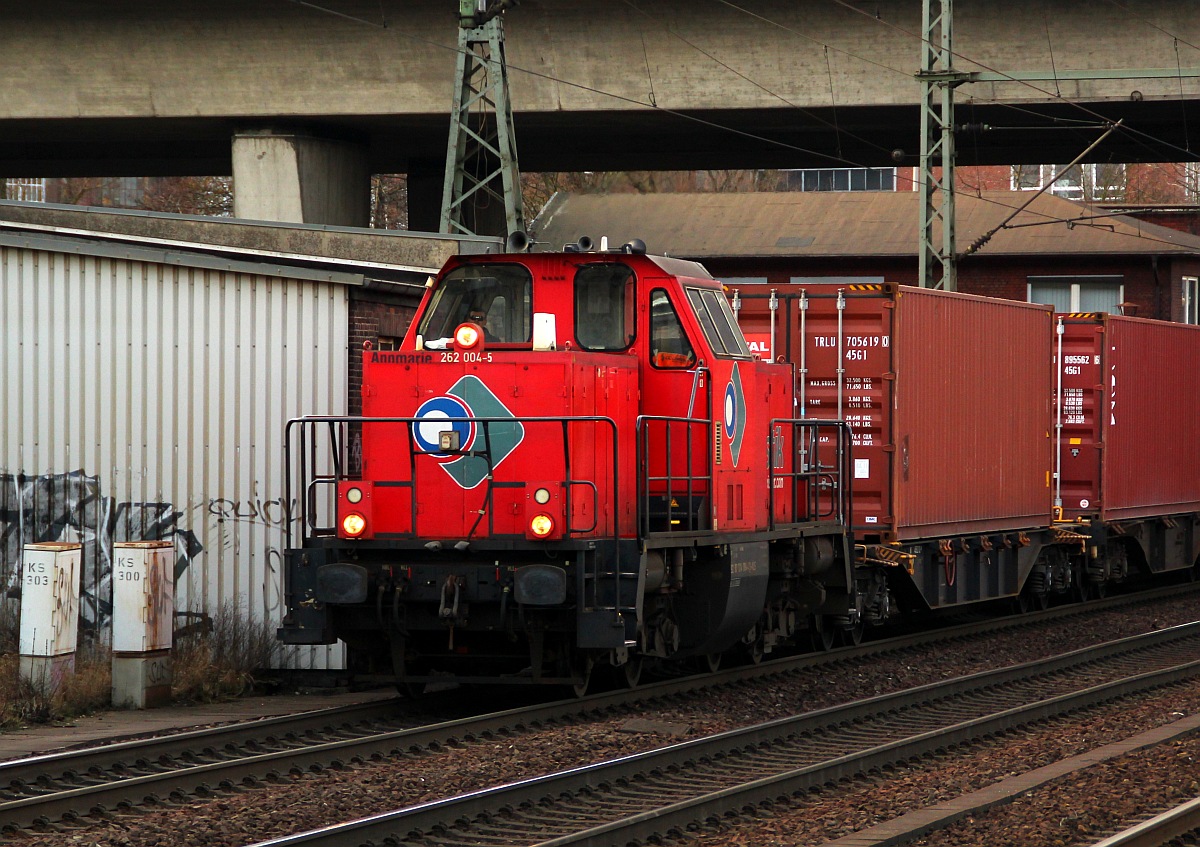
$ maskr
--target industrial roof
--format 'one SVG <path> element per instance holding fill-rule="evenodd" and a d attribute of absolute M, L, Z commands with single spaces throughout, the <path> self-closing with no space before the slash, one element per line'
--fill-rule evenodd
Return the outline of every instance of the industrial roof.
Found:
<path fill-rule="evenodd" d="M 915 257 L 918 243 L 919 193 L 906 192 L 787 192 L 636 194 L 557 194 L 533 223 L 537 243 L 556 250 L 586 234 L 598 243 L 604 236 L 613 247 L 640 237 L 651 252 L 699 259 L 715 257 Z M 1034 197 L 1030 192 L 987 192 L 956 196 L 958 252 L 963 252 L 978 238 L 996 230 L 977 255 L 1053 254 L 1058 255 L 1200 254 L 1199 237 L 1047 194 Z M 1022 205 L 1032 200 L 1028 208 L 1006 222 Z"/>
<path fill-rule="evenodd" d="M 119 250 L 122 244 L 131 250 L 156 249 L 174 256 L 193 257 L 203 252 L 229 260 L 278 265 L 282 268 L 313 267 L 336 273 L 413 276 L 436 272 L 451 255 L 499 250 L 503 239 L 374 229 L 208 217 L 165 213 L 50 204 L 0 201 L 0 234 L 11 235 L 74 237 L 105 245 L 107 251 Z"/>

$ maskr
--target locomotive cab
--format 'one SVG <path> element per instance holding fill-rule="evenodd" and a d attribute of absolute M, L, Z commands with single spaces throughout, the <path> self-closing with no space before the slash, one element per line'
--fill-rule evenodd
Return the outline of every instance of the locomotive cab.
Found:
<path fill-rule="evenodd" d="M 288 613 L 280 634 L 289 643 L 347 642 L 360 664 L 389 658 L 396 678 L 417 685 L 442 672 L 479 682 L 586 684 L 593 665 L 608 665 L 628 683 L 636 680 L 643 658 L 713 657 L 738 644 L 757 656 L 797 634 L 814 611 L 853 615 L 853 605 L 829 598 L 827 572 L 819 586 L 811 576 L 845 567 L 848 437 L 841 423 L 796 420 L 793 368 L 756 360 L 743 338 L 719 283 L 696 263 L 623 251 L 457 257 L 432 282 L 399 351 L 363 351 L 362 417 L 294 420 L 299 485 L 304 541 L 287 552 Z"/>

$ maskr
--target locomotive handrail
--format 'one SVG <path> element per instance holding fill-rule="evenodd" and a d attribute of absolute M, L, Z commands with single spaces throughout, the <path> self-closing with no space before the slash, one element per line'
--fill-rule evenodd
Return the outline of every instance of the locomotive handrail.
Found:
<path fill-rule="evenodd" d="M 572 527 L 568 522 L 567 531 L 568 534 L 575 533 L 586 533 L 594 531 L 598 524 L 598 509 L 593 508 L 593 520 L 591 525 L 585 528 L 577 527 Z M 594 506 L 599 504 L 599 492 L 598 488 L 593 481 L 587 480 L 582 480 L 578 481 L 566 480 L 566 486 L 577 485 L 582 485 L 590 487 L 593 492 L 593 502 Z"/>
<path fill-rule="evenodd" d="M 428 421 L 422 418 L 312 415 L 290 419 L 286 424 L 284 441 L 285 467 L 284 480 L 287 502 L 292 501 L 294 451 L 304 458 L 299 462 L 300 528 L 314 535 L 336 535 L 335 527 L 317 527 L 316 489 L 320 485 L 334 485 L 340 481 L 358 478 L 346 466 L 344 459 L 346 425 L 381 424 L 403 425 L 408 433 L 409 480 L 376 480 L 409 489 L 414 488 L 416 457 L 421 451 L 414 445 L 413 428 Z M 462 452 L 488 462 L 487 487 L 480 514 L 488 513 L 490 531 L 493 527 L 494 482 L 491 443 L 491 426 L 497 424 L 552 424 L 562 428 L 565 510 L 568 517 L 566 535 L 590 532 L 596 529 L 601 505 L 599 488 L 593 480 L 573 479 L 568 434 L 569 426 L 588 423 L 604 426 L 610 433 L 612 448 L 612 532 L 611 537 L 615 542 L 620 536 L 620 520 L 615 505 L 616 493 L 619 489 L 620 459 L 617 423 L 608 416 L 527 416 L 523 417 L 451 417 L 439 419 L 439 423 L 464 422 L 481 425 L 485 449 Z M 594 512 L 592 526 L 585 529 L 571 526 L 572 487 L 586 485 L 593 489 Z M 310 436 L 309 429 L 328 423 L 332 473 L 316 473 L 318 461 L 316 438 Z M 417 497 L 411 497 L 410 534 L 415 537 L 417 529 Z M 293 525 L 290 521 L 285 530 L 287 548 L 294 548 Z M 478 520 L 468 534 L 468 538 L 477 530 Z"/>
<path fill-rule="evenodd" d="M 852 430 L 846 422 L 839 420 L 804 418 L 771 419 L 767 449 L 769 525 L 772 530 L 776 529 L 776 480 L 790 480 L 790 513 L 794 521 L 816 521 L 830 519 L 844 526 L 848 526 L 852 487 Z M 792 456 L 777 469 L 774 452 L 782 443 L 784 425 L 791 428 Z M 823 463 L 821 431 L 833 429 L 833 463 Z M 828 490 L 827 505 L 823 506 L 822 490 Z"/>
<path fill-rule="evenodd" d="M 683 510 L 689 522 L 683 531 L 698 531 L 701 517 L 694 501 L 698 495 L 707 494 L 711 513 L 712 489 L 712 457 L 708 439 L 712 424 L 711 417 L 686 417 L 659 415 L 639 415 L 636 422 L 637 444 L 638 523 L 640 536 L 647 537 L 653 534 L 650 524 L 650 503 L 652 482 L 664 483 L 664 498 L 666 506 L 666 532 L 671 531 L 675 509 L 674 498 L 678 493 L 673 490 L 676 483 L 685 483 L 687 508 Z M 663 423 L 665 475 L 657 476 L 651 474 L 649 464 L 649 440 L 654 424 Z M 682 425 L 685 429 L 685 442 L 684 459 L 687 470 L 686 475 L 676 476 L 672 471 L 672 458 L 677 454 L 672 448 L 673 425 Z M 693 473 L 694 439 L 689 432 L 692 427 L 702 427 L 701 445 L 704 449 L 704 472 L 698 475 Z"/>

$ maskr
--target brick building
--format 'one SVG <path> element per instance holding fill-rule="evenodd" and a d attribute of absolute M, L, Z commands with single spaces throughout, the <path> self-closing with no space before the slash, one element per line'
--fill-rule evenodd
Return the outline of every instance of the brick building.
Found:
<path fill-rule="evenodd" d="M 616 245 L 640 237 L 652 252 L 698 260 L 731 287 L 810 281 L 918 283 L 918 195 L 908 191 L 800 191 L 776 193 L 557 195 L 534 222 L 535 240 L 547 248 L 560 248 L 584 235 Z M 1002 191 L 958 196 L 957 234 L 960 253 L 979 239 L 985 243 L 959 264 L 959 291 L 1051 304 L 1063 311 L 1120 311 L 1119 303 L 1140 316 L 1199 323 L 1200 237 L 1045 193 L 1010 221 L 1005 220 L 1034 196 L 1030 193 Z"/>

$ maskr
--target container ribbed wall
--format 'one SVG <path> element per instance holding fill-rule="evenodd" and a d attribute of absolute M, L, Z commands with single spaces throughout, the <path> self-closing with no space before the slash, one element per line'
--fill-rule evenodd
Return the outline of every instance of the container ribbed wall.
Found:
<path fill-rule="evenodd" d="M 283 499 L 283 428 L 288 417 L 345 413 L 348 291 L 344 284 L 141 260 L 6 246 L 0 249 L 0 372 L 5 377 L 0 393 L 0 573 L 6 589 L 19 585 L 19 552 L 24 542 L 81 539 L 86 547 L 81 611 L 85 626 L 108 630 L 113 541 L 168 539 L 176 544 L 176 608 L 212 611 L 234 602 L 261 620 L 276 622 L 282 613 L 282 531 L 293 510 Z M 342 662 L 340 647 L 305 649 L 286 658 L 290 665 L 325 667 Z"/>
<path fill-rule="evenodd" d="M 1200 398 L 1195 385 L 1200 369 L 1200 326 L 1109 316 L 1105 318 L 1107 333 L 1104 355 L 1102 420 L 1104 440 L 1102 483 L 1103 515 L 1108 521 L 1200 510 Z"/>

